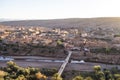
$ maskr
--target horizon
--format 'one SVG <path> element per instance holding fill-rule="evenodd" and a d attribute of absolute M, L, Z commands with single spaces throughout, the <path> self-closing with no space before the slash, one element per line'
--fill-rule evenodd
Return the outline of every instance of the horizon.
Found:
<path fill-rule="evenodd" d="M 43 0 L 45 1 L 39 0 L 11 0 L 13 1 L 5 0 L 1 0 L 0 3 L 1 7 L 0 8 L 1 13 L 0 16 L 0 20 L 1 18 L 4 19 L 21 20 L 41 20 L 58 19 L 75 18 L 89 18 L 106 17 L 120 17 L 120 13 L 119 9 L 120 5 L 119 6 L 120 1 L 118 0 L 89 0 L 91 1 L 85 0 L 59 0 L 61 1 L 55 0 Z"/>
<path fill-rule="evenodd" d="M 96 17 L 84 18 L 76 18 L 72 17 L 74 18 L 61 18 L 49 19 L 10 19 L 4 18 L 0 18 L 0 21 L 20 21 L 24 20 L 22 21 L 27 20 L 55 20 L 68 19 L 93 19 L 97 18 L 95 19 L 102 18 L 120 18 L 120 17 Z"/>

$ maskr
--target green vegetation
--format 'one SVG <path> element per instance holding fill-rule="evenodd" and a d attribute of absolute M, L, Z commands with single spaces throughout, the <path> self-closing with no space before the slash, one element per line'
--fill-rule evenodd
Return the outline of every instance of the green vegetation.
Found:
<path fill-rule="evenodd" d="M 0 71 L 0 80 L 4 80 L 4 76 L 8 75 L 7 74 L 6 72 L 2 71 Z"/>
<path fill-rule="evenodd" d="M 65 80 L 119 80 L 120 76 L 120 71 L 116 68 L 114 68 L 110 70 L 106 69 L 102 69 L 101 66 L 97 65 L 93 67 L 93 70 L 95 71 L 91 72 L 81 72 L 75 71 L 69 72 L 65 72 L 64 76 L 67 76 L 65 78 Z M 67 77 L 69 75 L 71 75 L 71 78 Z"/>
<path fill-rule="evenodd" d="M 58 72 L 59 71 L 55 68 L 50 69 L 46 68 L 42 68 L 41 70 L 40 68 L 40 72 L 46 75 L 47 76 L 54 76 L 52 75 Z"/>
<path fill-rule="evenodd" d="M 115 37 L 120 37 L 120 34 L 116 34 L 116 35 L 113 36 Z"/>
<path fill-rule="evenodd" d="M 112 54 L 119 54 L 120 52 L 120 50 L 117 49 L 113 47 L 111 48 L 97 48 L 91 49 L 89 50 L 93 53 L 99 53 Z"/>
<path fill-rule="evenodd" d="M 53 75 L 52 80 L 63 80 L 61 76 L 60 77 L 58 73 L 57 73 Z"/>
<path fill-rule="evenodd" d="M 64 72 L 62 76 L 58 76 L 60 75 L 58 74 L 56 69 L 48 69 L 44 68 L 40 70 L 41 69 L 31 67 L 25 68 L 18 66 L 15 62 L 11 61 L 9 61 L 8 63 L 7 61 L 7 66 L 5 67 L 1 67 L 0 70 L 0 80 L 48 80 L 46 79 L 55 80 L 120 80 L 120 71 L 118 69 L 114 68 L 110 70 L 106 69 L 103 69 L 102 71 L 101 66 L 97 65 L 93 67 L 93 70 L 95 71 L 91 72 L 78 72 L 77 74 L 77 71 L 67 72 L 69 73 L 65 72 Z M 47 75 L 47 76 L 44 75 L 48 74 Z"/>
<path fill-rule="evenodd" d="M 57 42 L 57 47 L 61 48 L 65 48 L 64 47 L 62 40 L 58 39 Z"/>
<path fill-rule="evenodd" d="M 83 77 L 79 76 L 75 76 L 77 77 L 73 78 L 73 80 L 84 80 Z"/>
<path fill-rule="evenodd" d="M 41 74 L 39 69 L 37 68 L 27 67 L 29 68 L 24 68 L 17 65 L 16 64 L 16 63 L 12 61 L 8 61 L 10 62 L 7 62 L 7 66 L 1 69 L 0 74 L 0 78 L 1 78 L 0 80 L 2 80 L 2 79 L 5 80 L 46 80 L 47 78 L 45 75 Z"/>
<path fill-rule="evenodd" d="M 46 56 L 48 53 L 48 56 L 54 56 L 58 54 L 59 53 L 64 53 L 64 48 L 63 44 L 59 44 L 55 46 L 44 45 L 38 44 L 39 45 L 27 44 L 28 43 L 24 44 L 17 43 L 13 44 L 6 44 L 4 43 L 3 45 L 3 42 L 1 46 L 0 44 L 0 51 L 4 52 L 2 55 L 13 55 L 11 56 L 16 55 L 33 55 L 31 56 L 35 55 L 36 56 L 40 55 L 43 56 L 41 55 Z M 7 53 L 9 54 L 4 54 L 5 52 Z"/>

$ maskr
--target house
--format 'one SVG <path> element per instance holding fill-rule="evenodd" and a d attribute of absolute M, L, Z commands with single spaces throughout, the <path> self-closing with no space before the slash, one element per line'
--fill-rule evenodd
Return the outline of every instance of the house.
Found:
<path fill-rule="evenodd" d="M 87 37 L 89 35 L 86 33 L 81 33 L 81 37 Z"/>

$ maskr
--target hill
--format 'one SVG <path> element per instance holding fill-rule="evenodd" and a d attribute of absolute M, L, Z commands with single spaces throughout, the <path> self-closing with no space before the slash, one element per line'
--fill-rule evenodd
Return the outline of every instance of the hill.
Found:
<path fill-rule="evenodd" d="M 74 18 L 62 19 L 58 19 L 44 20 L 24 20 L 14 21 L 10 21 L 0 22 L 0 25 L 16 26 L 35 26 L 50 27 L 56 27 L 69 28 L 73 27 L 82 28 L 95 28 L 97 27 L 106 28 L 104 27 L 109 28 L 115 28 L 119 29 L 120 27 L 120 17 L 103 17 L 99 18 Z"/>

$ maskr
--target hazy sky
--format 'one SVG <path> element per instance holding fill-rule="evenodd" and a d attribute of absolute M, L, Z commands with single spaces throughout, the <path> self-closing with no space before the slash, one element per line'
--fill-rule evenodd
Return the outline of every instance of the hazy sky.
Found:
<path fill-rule="evenodd" d="M 47 19 L 64 18 L 82 18 L 99 17 L 120 17 L 120 0 L 0 0 L 0 18 L 17 19 Z"/>

